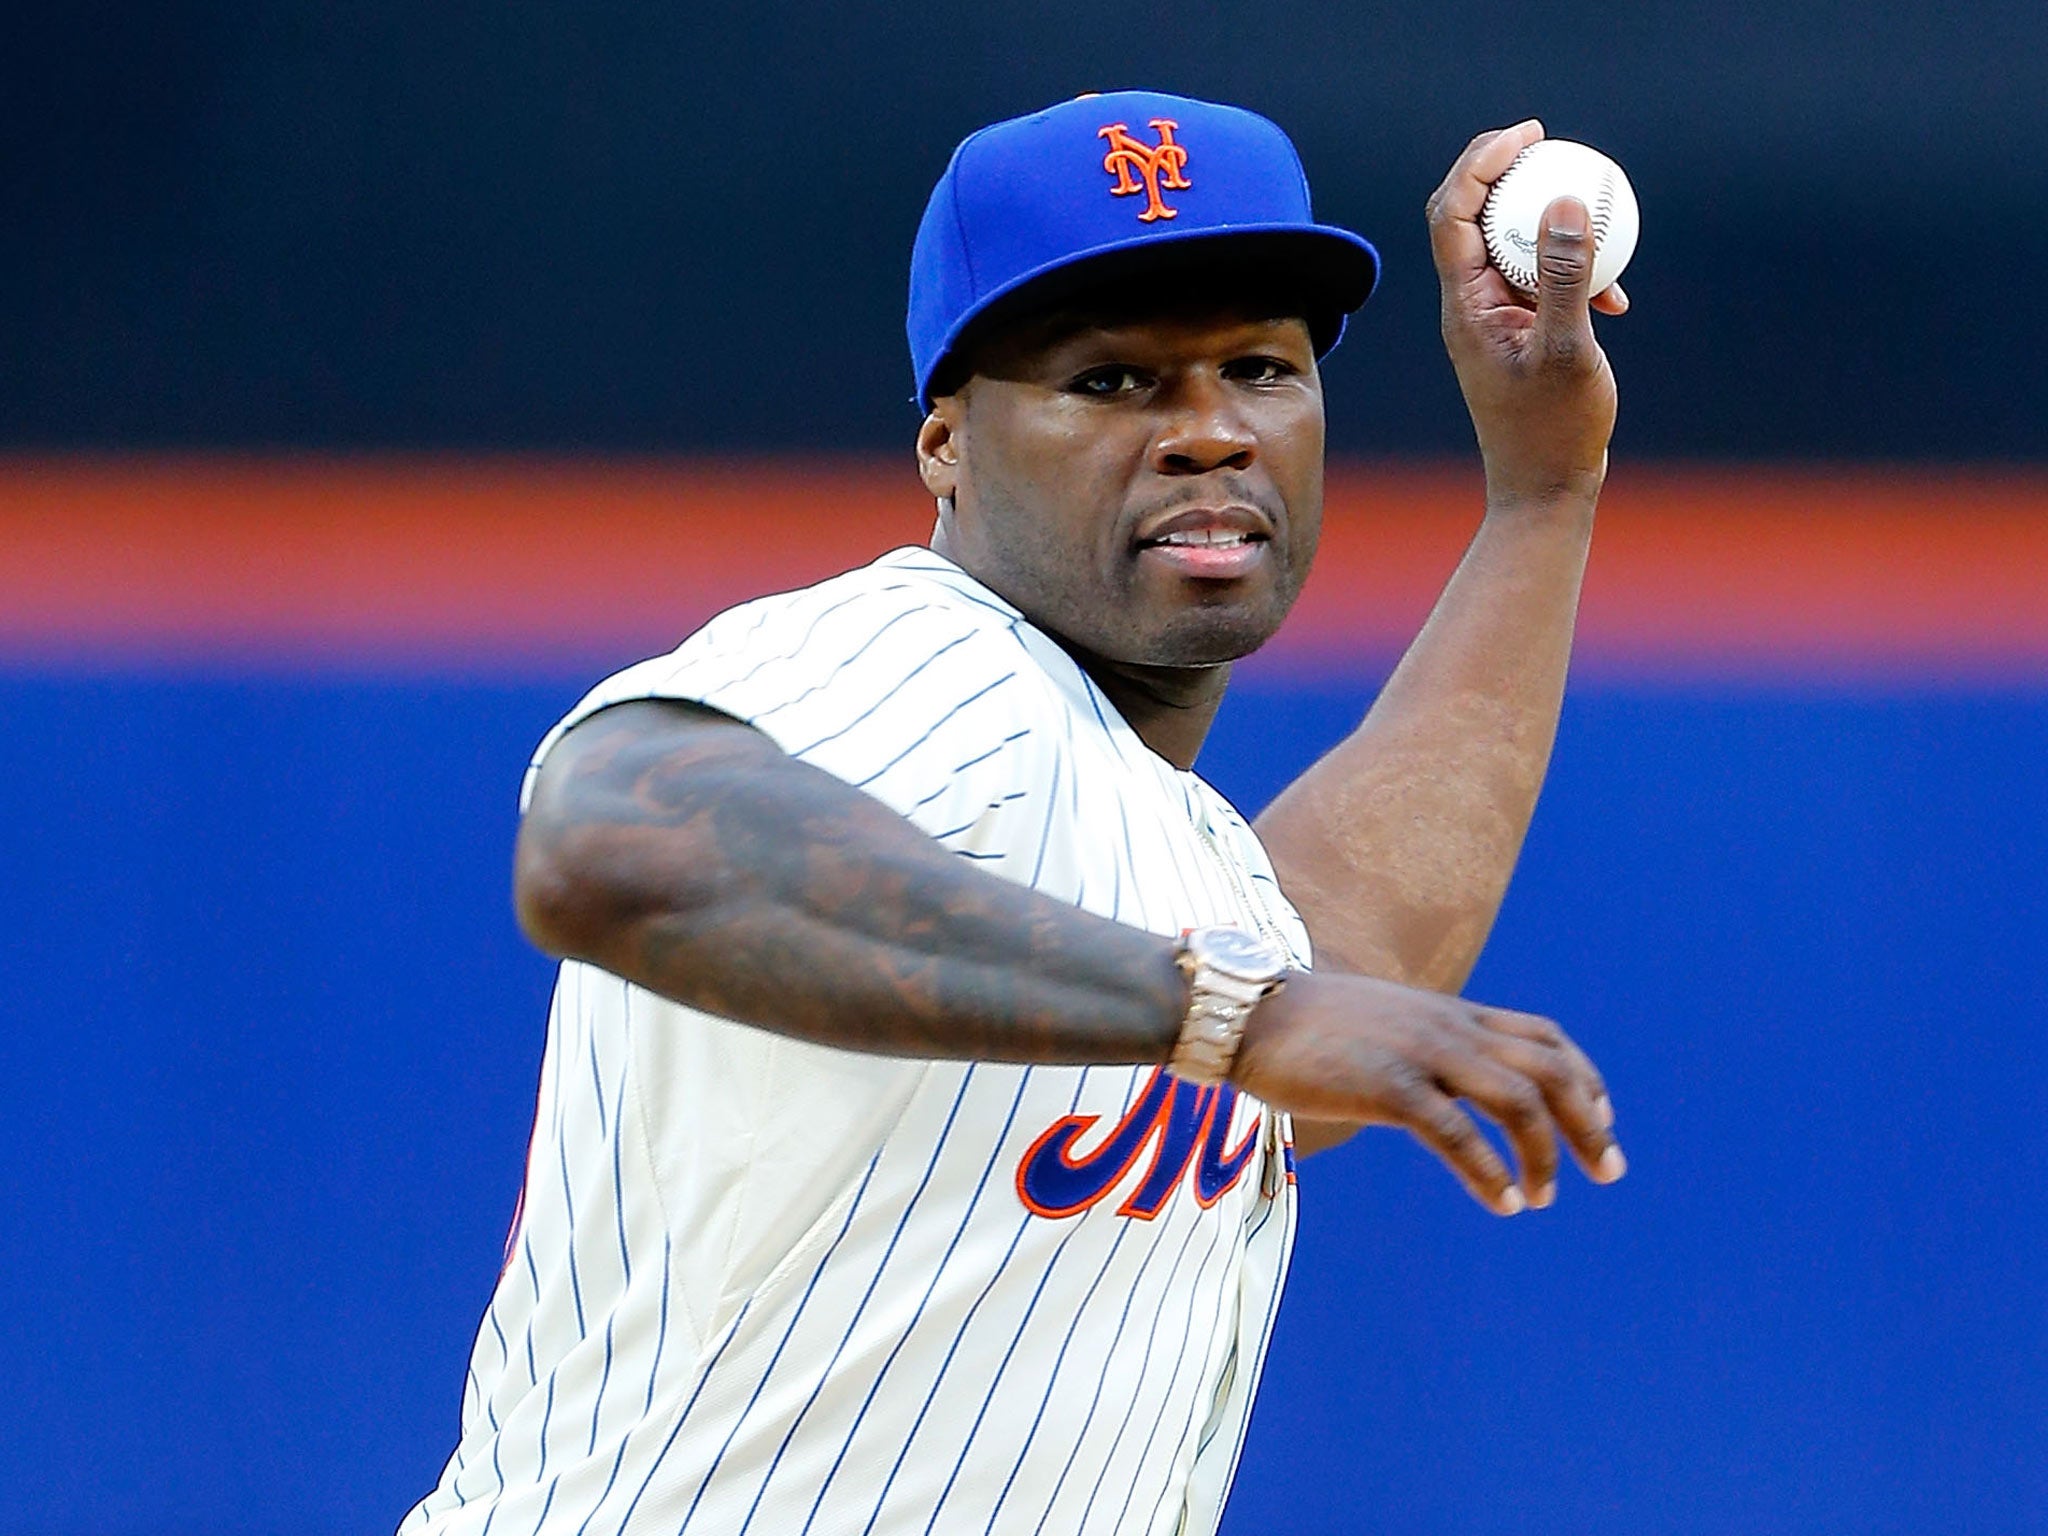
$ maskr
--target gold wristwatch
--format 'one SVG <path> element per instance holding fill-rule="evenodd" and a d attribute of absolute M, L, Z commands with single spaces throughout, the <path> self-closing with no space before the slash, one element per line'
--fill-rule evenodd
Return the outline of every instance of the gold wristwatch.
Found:
<path fill-rule="evenodd" d="M 1178 1040 L 1166 1066 L 1175 1076 L 1201 1085 L 1225 1082 L 1235 1061 L 1253 1006 L 1284 985 L 1290 958 L 1278 945 L 1234 927 L 1214 926 L 1190 930 L 1183 936 L 1176 961 L 1189 979 L 1189 1002 Z"/>

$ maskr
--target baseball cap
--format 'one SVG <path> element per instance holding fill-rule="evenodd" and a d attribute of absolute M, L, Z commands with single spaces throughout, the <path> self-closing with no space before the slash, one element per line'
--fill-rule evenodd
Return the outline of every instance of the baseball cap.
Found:
<path fill-rule="evenodd" d="M 1314 221 L 1306 177 L 1293 143 L 1275 123 L 1243 108 L 1144 90 L 1087 95 L 981 129 L 960 143 L 930 196 L 913 248 L 907 326 L 919 405 L 929 410 L 933 382 L 972 327 L 1017 305 L 1128 271 L 1225 257 L 1285 280 L 1307 307 L 1318 357 L 1337 344 L 1347 315 L 1365 302 L 1377 279 L 1380 258 L 1372 245 L 1352 231 Z"/>

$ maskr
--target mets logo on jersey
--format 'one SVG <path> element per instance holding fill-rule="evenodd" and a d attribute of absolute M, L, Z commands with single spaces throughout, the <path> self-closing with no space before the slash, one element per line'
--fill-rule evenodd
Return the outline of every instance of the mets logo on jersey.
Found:
<path fill-rule="evenodd" d="M 1060 1218 L 1080 1214 L 1107 1197 L 1136 1163 L 1149 1142 L 1154 1146 L 1146 1176 L 1118 1208 L 1118 1215 L 1153 1220 L 1173 1193 L 1192 1171 L 1196 1201 L 1206 1209 L 1240 1181 L 1256 1152 L 1263 1118 L 1255 1115 L 1236 1146 L 1227 1145 L 1238 1094 L 1232 1086 L 1196 1086 L 1155 1068 L 1144 1090 L 1101 1144 L 1077 1157 L 1073 1148 L 1103 1117 L 1089 1114 L 1068 1115 L 1051 1125 L 1028 1149 L 1017 1167 L 1016 1186 L 1021 1202 L 1037 1216 Z"/>
<path fill-rule="evenodd" d="M 1179 124 L 1174 120 L 1155 117 L 1148 125 L 1160 136 L 1157 145 L 1147 144 L 1130 133 L 1127 124 L 1119 122 L 1103 127 L 1097 133 L 1111 145 L 1102 166 L 1116 178 L 1110 190 L 1113 196 L 1133 196 L 1142 191 L 1148 200 L 1138 219 L 1143 222 L 1174 218 L 1178 211 L 1162 201 L 1162 190 L 1187 190 L 1193 184 L 1184 176 L 1189 152 L 1172 137 Z"/>

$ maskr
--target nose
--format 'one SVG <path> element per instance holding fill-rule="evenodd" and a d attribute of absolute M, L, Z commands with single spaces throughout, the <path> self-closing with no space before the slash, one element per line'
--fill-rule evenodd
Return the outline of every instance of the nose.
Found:
<path fill-rule="evenodd" d="M 1154 468 L 1160 473 L 1178 475 L 1200 474 L 1221 468 L 1243 470 L 1257 458 L 1256 439 L 1227 380 L 1211 370 L 1192 370 L 1177 379 L 1163 401 L 1164 417 L 1153 446 Z"/>

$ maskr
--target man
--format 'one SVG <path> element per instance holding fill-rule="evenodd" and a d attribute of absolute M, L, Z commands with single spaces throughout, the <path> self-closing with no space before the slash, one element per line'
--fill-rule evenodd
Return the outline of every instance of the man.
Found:
<path fill-rule="evenodd" d="M 1501 1215 L 1552 1201 L 1561 1137 L 1597 1180 L 1623 1171 L 1600 1078 L 1554 1024 L 1458 1001 L 1517 856 L 1550 748 L 1615 397 L 1589 322 L 1587 212 L 1573 201 L 1551 207 L 1533 310 L 1488 269 L 1475 221 L 1488 184 L 1541 129 L 1530 123 L 1473 141 L 1430 207 L 1447 338 L 1487 464 L 1487 514 L 1466 561 L 1364 724 L 1250 826 L 1190 771 L 1235 659 L 1272 635 L 1306 577 L 1321 517 L 1323 416 L 1317 361 L 1375 281 L 1378 257 L 1358 236 L 1314 223 L 1294 149 L 1274 125 L 1237 109 L 1135 91 L 1076 100 L 970 137 L 934 190 L 913 256 L 909 329 L 923 419 L 917 464 L 940 513 L 930 546 L 722 615 L 676 651 L 601 684 L 544 743 L 528 779 L 516 898 L 535 941 L 562 958 L 520 1222 L 471 1364 L 460 1447 L 407 1532 L 1212 1532 L 1234 1470 L 1293 1236 L 1293 1156 L 1374 1122 L 1407 1126 Z M 1520 1166 L 1509 1170 L 1459 1101 L 1498 1121 Z"/>

